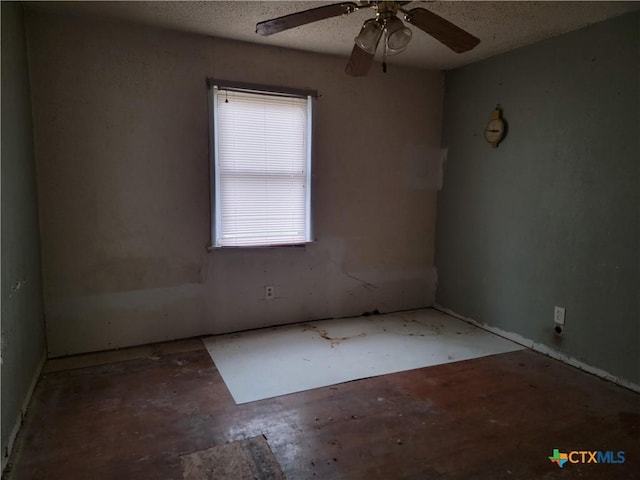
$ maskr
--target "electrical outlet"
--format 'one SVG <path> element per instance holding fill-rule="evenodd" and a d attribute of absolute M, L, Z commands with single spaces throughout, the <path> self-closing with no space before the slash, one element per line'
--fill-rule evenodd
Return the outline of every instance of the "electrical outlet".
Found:
<path fill-rule="evenodd" d="M 275 290 L 273 286 L 265 286 L 265 299 L 267 300 L 271 300 L 275 298 Z"/>
<path fill-rule="evenodd" d="M 555 306 L 554 309 L 554 323 L 558 325 L 564 325 L 565 323 L 565 308 L 563 307 Z"/>

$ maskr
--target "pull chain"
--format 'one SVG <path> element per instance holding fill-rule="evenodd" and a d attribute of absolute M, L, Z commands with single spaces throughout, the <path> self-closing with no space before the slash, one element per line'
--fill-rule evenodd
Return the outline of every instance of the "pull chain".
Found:
<path fill-rule="evenodd" d="M 383 73 L 386 73 L 387 71 L 386 57 L 387 51 L 387 45 L 388 33 L 385 28 L 385 34 L 383 52 L 383 58 L 382 67 Z"/>

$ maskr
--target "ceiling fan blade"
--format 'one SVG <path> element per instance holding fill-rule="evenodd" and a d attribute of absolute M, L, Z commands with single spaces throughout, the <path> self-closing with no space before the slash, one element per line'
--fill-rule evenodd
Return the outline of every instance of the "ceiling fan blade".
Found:
<path fill-rule="evenodd" d="M 261 22 L 256 25 L 256 33 L 266 36 L 281 32 L 289 29 L 321 20 L 355 12 L 359 7 L 355 2 L 343 2 L 315 8 L 298 12 L 273 19 Z"/>
<path fill-rule="evenodd" d="M 442 43 L 457 53 L 462 53 L 473 49 L 480 41 L 479 39 L 445 19 L 423 8 L 416 8 L 405 12 L 405 20 L 414 25 L 435 38 Z"/>
<path fill-rule="evenodd" d="M 349 61 L 345 68 L 346 73 L 352 76 L 366 76 L 373 62 L 374 55 L 367 52 L 362 49 L 357 45 L 354 45 Z"/>

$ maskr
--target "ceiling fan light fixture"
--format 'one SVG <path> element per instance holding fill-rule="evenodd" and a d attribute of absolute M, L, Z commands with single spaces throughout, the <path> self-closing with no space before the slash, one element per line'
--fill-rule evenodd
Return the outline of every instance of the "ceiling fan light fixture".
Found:
<path fill-rule="evenodd" d="M 355 43 L 364 51 L 374 55 L 376 50 L 384 29 L 383 25 L 375 19 L 368 19 L 364 24 L 359 34 L 355 39 Z"/>
<path fill-rule="evenodd" d="M 388 19 L 385 24 L 386 36 L 386 46 L 388 55 L 392 55 L 400 53 L 406 49 L 412 37 L 412 30 L 405 26 L 399 18 L 394 16 Z"/>

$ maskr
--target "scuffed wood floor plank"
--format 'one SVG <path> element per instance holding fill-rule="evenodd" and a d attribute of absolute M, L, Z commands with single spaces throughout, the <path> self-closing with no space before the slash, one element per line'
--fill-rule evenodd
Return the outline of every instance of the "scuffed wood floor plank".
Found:
<path fill-rule="evenodd" d="M 640 479 L 640 410 L 639 395 L 528 350 L 376 377 L 236 406 L 204 348 L 70 370 L 46 373 L 39 382 L 15 448 L 9 480 L 44 479 L 182 479 L 181 455 L 264 435 L 285 477 L 290 480 L 319 479 L 484 479 L 595 478 Z M 618 465 L 566 465 L 562 470 L 548 460 L 553 448 L 626 451 L 626 463 Z"/>

